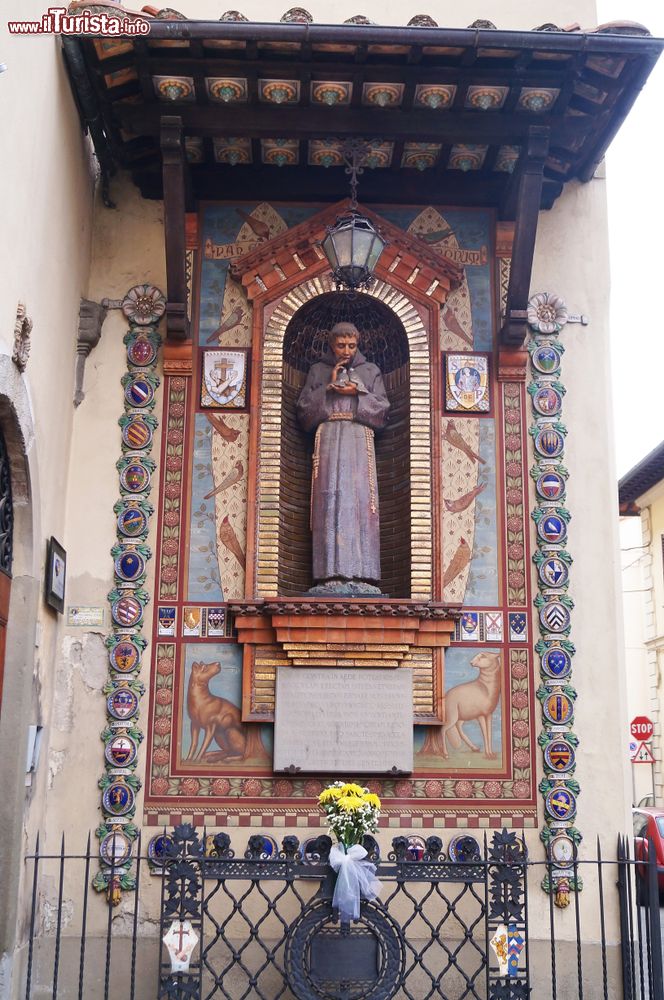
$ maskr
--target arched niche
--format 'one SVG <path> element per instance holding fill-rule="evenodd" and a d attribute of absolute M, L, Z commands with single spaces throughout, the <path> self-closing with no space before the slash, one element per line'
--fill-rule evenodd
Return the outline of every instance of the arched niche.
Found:
<path fill-rule="evenodd" d="M 339 321 L 354 322 L 361 334 L 360 348 L 365 357 L 380 368 L 391 406 L 386 428 L 375 436 L 376 467 L 380 508 L 381 590 L 390 597 L 410 598 L 410 450 L 409 361 L 408 338 L 397 315 L 378 299 L 360 293 L 352 298 L 340 292 L 326 292 L 300 307 L 289 322 L 283 341 L 283 378 L 281 440 L 282 463 L 278 566 L 278 593 L 284 596 L 303 595 L 313 584 L 311 573 L 312 558 L 309 512 L 313 435 L 302 432 L 296 417 L 296 404 L 310 367 L 326 352 L 328 331 Z"/>
<path fill-rule="evenodd" d="M 304 573 L 285 575 L 279 565 L 288 544 L 299 545 L 298 559 L 305 559 L 305 546 L 310 545 L 308 519 L 304 521 L 302 511 L 309 508 L 309 483 L 306 452 L 295 483 L 288 475 L 291 445 L 301 445 L 294 419 L 295 401 L 309 364 L 320 356 L 321 330 L 316 337 L 306 336 L 307 317 L 330 309 L 335 293 L 329 273 L 303 281 L 284 296 L 271 311 L 265 310 L 261 366 L 258 446 L 255 566 L 254 596 L 268 598 L 306 592 L 309 578 Z M 427 332 L 419 312 L 408 296 L 387 282 L 376 280 L 369 292 L 359 297 L 364 310 L 375 307 L 370 324 L 375 331 L 375 350 L 385 353 L 385 360 L 375 360 L 389 377 L 388 393 L 394 393 L 394 428 L 403 422 L 399 444 L 406 449 L 402 454 L 403 470 L 389 453 L 390 434 L 376 437 L 377 463 L 381 463 L 386 486 L 381 494 L 381 532 L 395 537 L 390 515 L 400 500 L 399 523 L 408 540 L 400 543 L 409 560 L 397 569 L 388 553 L 383 573 L 383 588 L 390 594 L 389 585 L 403 591 L 391 596 L 430 600 L 432 596 L 432 509 L 430 356 Z M 377 327 L 382 318 L 397 333 L 401 347 L 390 362 L 388 348 L 381 345 Z M 285 343 L 289 327 L 292 340 L 312 341 L 295 365 L 285 361 Z M 408 491 L 400 481 L 392 499 L 389 495 L 389 466 L 396 482 L 402 470 L 408 475 Z M 285 530 L 292 502 L 296 508 L 289 536 Z M 302 308 L 320 299 L 318 306 L 311 304 L 311 315 Z M 381 556 L 388 545 L 381 537 Z"/>

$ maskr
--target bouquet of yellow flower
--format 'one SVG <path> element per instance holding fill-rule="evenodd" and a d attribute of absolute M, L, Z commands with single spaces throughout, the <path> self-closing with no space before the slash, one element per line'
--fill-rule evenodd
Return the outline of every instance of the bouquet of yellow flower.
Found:
<path fill-rule="evenodd" d="M 319 802 L 324 811 L 326 822 L 340 842 L 330 850 L 330 863 L 337 875 L 332 903 L 339 913 L 342 923 L 360 919 L 361 898 L 372 900 L 380 894 L 381 885 L 376 876 L 376 866 L 367 860 L 367 853 L 361 843 L 364 835 L 377 832 L 381 803 L 379 797 L 358 784 L 336 781 L 319 794 Z"/>
<path fill-rule="evenodd" d="M 325 819 L 328 825 L 345 849 L 355 844 L 361 844 L 364 836 L 377 832 L 381 805 L 380 798 L 366 788 L 354 783 L 335 781 L 320 793 L 319 802 L 325 813 Z"/>

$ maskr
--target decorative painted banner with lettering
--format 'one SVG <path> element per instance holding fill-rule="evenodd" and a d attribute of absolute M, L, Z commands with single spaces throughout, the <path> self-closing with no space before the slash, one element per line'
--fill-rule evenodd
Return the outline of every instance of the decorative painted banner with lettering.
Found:
<path fill-rule="evenodd" d="M 555 321 L 564 306 L 558 296 L 542 293 L 531 298 L 528 316 L 533 335 L 529 345 L 531 376 L 528 387 L 534 413 L 530 433 L 534 445 L 535 461 L 530 474 L 534 481 L 537 504 L 531 515 L 535 523 L 538 547 L 533 557 L 538 577 L 538 593 L 534 603 L 537 610 L 541 637 L 535 648 L 540 657 L 540 684 L 536 695 L 542 706 L 543 728 L 538 740 L 543 754 L 544 776 L 538 787 L 544 798 L 545 825 L 540 834 L 553 867 L 542 883 L 546 892 L 553 892 L 556 906 L 565 907 L 570 903 L 570 892 L 583 888 L 575 868 L 577 847 L 583 837 L 574 824 L 580 787 L 574 777 L 578 739 L 572 729 L 576 691 L 571 685 L 572 658 L 576 650 L 570 640 L 574 603 L 568 593 L 572 558 L 566 548 L 571 515 L 564 505 L 568 473 L 563 464 L 566 430 L 560 419 L 566 390 L 561 380 L 561 365 L 564 348 L 557 338 L 564 323 Z"/>
<path fill-rule="evenodd" d="M 133 819 L 141 783 L 136 773 L 139 745 L 144 736 L 136 721 L 144 686 L 139 679 L 141 657 L 148 643 L 140 632 L 149 595 L 143 588 L 146 576 L 146 565 L 152 554 L 146 542 L 153 507 L 148 501 L 156 464 L 150 456 L 157 419 L 152 415 L 159 379 L 155 373 L 160 341 L 156 326 L 165 310 L 165 296 L 154 286 L 145 284 L 133 287 L 122 300 L 121 307 L 129 322 L 129 329 L 125 337 L 128 370 L 121 380 L 124 392 L 124 412 L 119 421 L 122 432 L 122 456 L 116 464 L 119 475 L 120 498 L 113 507 L 117 520 L 118 541 L 111 551 L 114 562 L 115 585 L 109 596 L 113 632 L 106 639 L 110 663 L 109 678 L 103 689 L 106 700 L 108 722 L 103 732 L 105 772 L 99 782 L 102 793 L 102 821 L 97 830 L 101 866 L 93 880 L 94 889 L 106 892 L 114 905 L 119 903 L 122 891 L 134 888 L 135 880 L 131 870 L 133 843 L 139 833 Z"/>
<path fill-rule="evenodd" d="M 260 240 L 250 240 L 240 241 L 224 244 L 214 244 L 209 238 L 204 245 L 204 257 L 208 260 L 228 260 L 249 254 L 259 246 Z"/>

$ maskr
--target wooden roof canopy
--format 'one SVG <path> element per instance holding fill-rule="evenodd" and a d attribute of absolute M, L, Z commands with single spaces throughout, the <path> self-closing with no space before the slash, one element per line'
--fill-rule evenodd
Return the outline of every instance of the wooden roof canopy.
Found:
<path fill-rule="evenodd" d="M 504 325 L 503 343 L 517 345 L 525 338 L 525 314 L 538 210 L 551 207 L 569 179 L 589 180 L 652 69 L 664 44 L 638 25 L 609 25 L 588 34 L 547 25 L 529 32 L 502 31 L 489 26 L 461 29 L 377 26 L 372 24 L 250 23 L 239 20 L 192 21 L 169 9 L 150 19 L 150 34 L 138 37 L 65 36 L 62 43 L 83 126 L 90 131 L 105 181 L 118 167 L 130 171 L 144 198 L 165 198 L 168 258 L 184 249 L 184 214 L 200 199 L 336 202 L 348 192 L 341 146 L 346 138 L 362 138 L 368 146 L 360 194 L 363 203 L 474 205 L 494 207 L 503 219 L 516 220 L 510 309 L 523 315 Z M 186 321 L 169 323 L 169 337 L 187 337 Z M 69 9 L 99 8 L 99 3 L 78 0 Z M 125 9 L 102 1 L 103 9 L 125 16 Z M 183 231 L 175 239 L 173 224 Z"/>
<path fill-rule="evenodd" d="M 664 442 L 662 442 L 641 460 L 621 478 L 618 485 L 620 514 L 626 516 L 640 514 L 640 508 L 636 502 L 643 495 L 664 479 Z"/>

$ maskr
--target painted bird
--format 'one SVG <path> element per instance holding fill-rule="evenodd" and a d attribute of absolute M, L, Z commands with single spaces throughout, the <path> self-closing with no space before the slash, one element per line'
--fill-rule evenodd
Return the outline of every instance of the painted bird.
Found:
<path fill-rule="evenodd" d="M 212 343 L 216 338 L 220 339 L 223 334 L 235 328 L 241 321 L 245 312 L 242 306 L 237 306 L 227 317 L 214 332 L 207 337 L 206 343 Z"/>
<path fill-rule="evenodd" d="M 219 528 L 219 537 L 220 541 L 236 558 L 242 567 L 245 568 L 245 554 L 241 547 L 234 530 L 229 521 L 228 516 L 225 516 Z"/>
<path fill-rule="evenodd" d="M 204 499 L 207 500 L 222 492 L 237 482 L 242 478 L 244 471 L 244 467 L 242 462 L 238 461 L 233 468 L 213 490 L 204 496 Z"/>
<path fill-rule="evenodd" d="M 455 314 L 449 306 L 446 307 L 442 314 L 442 318 L 448 330 L 471 345 L 473 344 L 473 338 L 463 328 L 459 322 Z"/>
<path fill-rule="evenodd" d="M 262 240 L 269 238 L 270 234 L 269 225 L 263 221 L 254 217 L 238 207 L 236 207 L 237 214 L 247 223 L 258 238 Z"/>
<path fill-rule="evenodd" d="M 207 413 L 206 416 L 215 431 L 220 434 L 225 441 L 232 443 L 236 440 L 240 433 L 240 431 L 229 427 L 224 421 L 222 417 L 216 414 Z"/>
<path fill-rule="evenodd" d="M 450 444 L 464 453 L 469 458 L 482 464 L 485 464 L 485 460 L 475 452 L 471 448 L 460 433 L 457 430 L 453 420 L 449 420 L 442 437 Z"/>
<path fill-rule="evenodd" d="M 459 498 L 454 500 L 450 500 L 444 499 L 444 503 L 447 510 L 454 513 L 460 512 L 466 510 L 477 496 L 486 488 L 487 483 L 480 483 L 480 484 Z"/>
<path fill-rule="evenodd" d="M 462 537 L 457 548 L 444 573 L 443 580 L 443 587 L 446 587 L 463 571 L 470 561 L 472 553 L 471 549 L 466 540 Z"/>
<path fill-rule="evenodd" d="M 445 228 L 433 232 L 417 234 L 421 237 L 420 238 L 430 244 L 435 244 L 453 235 L 455 233 L 448 224 Z"/>

